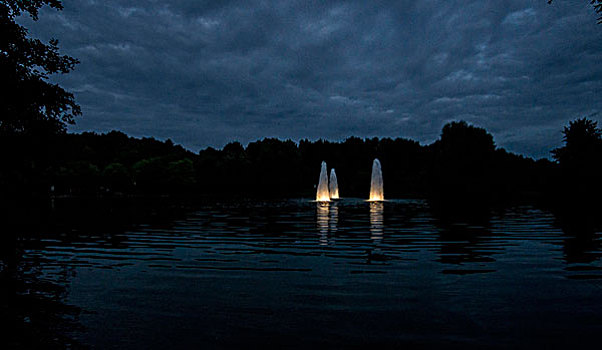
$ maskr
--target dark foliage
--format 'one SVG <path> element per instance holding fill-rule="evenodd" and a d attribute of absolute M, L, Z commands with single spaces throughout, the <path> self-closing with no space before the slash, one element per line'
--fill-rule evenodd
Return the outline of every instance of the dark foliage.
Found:
<path fill-rule="evenodd" d="M 290 140 L 266 139 L 250 143 L 245 147 L 238 142 L 229 143 L 222 149 L 207 148 L 195 154 L 167 140 L 163 142 L 150 138 L 136 139 L 115 131 L 101 135 L 93 133 L 55 135 L 33 139 L 21 136 L 0 139 L 4 164 L 12 165 L 0 171 L 0 188 L 3 196 L 75 196 L 175 195 L 180 196 L 313 197 L 322 160 L 337 171 L 341 196 L 346 197 L 367 197 L 369 190 L 372 160 L 378 157 L 382 162 L 385 186 L 385 194 L 387 198 L 410 197 L 445 199 L 475 199 L 497 201 L 515 198 L 540 197 L 554 189 L 559 165 L 545 159 L 537 161 L 496 148 L 492 136 L 483 129 L 458 121 L 444 126 L 440 140 L 425 146 L 411 140 L 383 138 L 362 139 L 355 137 L 339 142 L 301 140 L 298 144 Z M 560 167 L 565 167 L 565 161 L 560 160 Z M 574 165 L 566 165 L 573 170 Z"/>
<path fill-rule="evenodd" d="M 495 147 L 492 136 L 483 129 L 471 126 L 464 122 L 453 122 L 444 126 L 440 139 L 431 146 L 433 164 L 430 172 L 433 186 L 433 192 L 446 192 L 451 195 L 486 193 L 491 193 L 495 175 L 494 163 Z"/>
<path fill-rule="evenodd" d="M 34 135 L 65 132 L 65 125 L 74 122 L 74 117 L 81 114 L 79 106 L 75 103 L 73 95 L 56 84 L 52 84 L 48 80 L 49 75 L 69 72 L 79 62 L 71 57 L 59 54 L 58 47 L 58 40 L 53 39 L 47 44 L 28 36 L 27 29 L 15 22 L 15 18 L 25 12 L 37 21 L 38 11 L 42 6 L 47 5 L 58 10 L 62 9 L 61 1 L 55 0 L 45 0 L 29 1 L 7 0 L 0 3 L 0 69 L 3 85 L 8 87 L 0 96 L 0 136 L 15 134 L 27 134 Z"/>
<path fill-rule="evenodd" d="M 546 159 L 534 160 L 496 147 L 492 135 L 485 130 L 462 122 L 453 122 L 444 126 L 440 139 L 429 145 L 402 138 L 364 139 L 352 137 L 342 142 L 302 140 L 298 143 L 269 138 L 249 143 L 246 147 L 238 142 L 228 143 L 221 151 L 210 147 L 195 154 L 167 140 L 163 142 L 150 138 L 135 139 L 120 132 L 48 135 L 44 137 L 32 138 L 20 135 L 0 138 L 0 155 L 3 161 L 0 171 L 0 191 L 2 196 L 84 196 L 170 195 L 194 197 L 206 196 L 271 197 L 314 197 L 322 160 L 337 171 L 341 197 L 366 197 L 369 192 L 372 160 L 378 157 L 382 163 L 386 198 L 414 197 L 456 202 L 461 200 L 496 203 L 516 199 L 543 199 L 556 198 L 568 201 L 599 196 L 600 190 L 594 185 L 602 175 L 602 133 L 594 121 L 583 118 L 573 121 L 564 130 L 564 146 L 551 151 L 557 163 Z"/>
<path fill-rule="evenodd" d="M 597 184 L 602 175 L 602 130 L 599 129 L 596 122 L 585 118 L 581 118 L 571 122 L 563 129 L 564 139 L 564 146 L 556 149 L 552 151 L 553 156 L 558 162 L 560 166 L 560 176 L 559 189 L 561 193 L 566 199 L 570 201 L 577 198 L 599 198 L 602 192 Z"/>
<path fill-rule="evenodd" d="M 52 135 L 45 138 L 34 138 L 18 136 L 0 138 L 0 154 L 5 164 L 0 170 L 0 190 L 2 196 L 24 196 L 71 195 L 134 194 L 138 195 L 179 194 L 190 190 L 195 184 L 194 162 L 197 156 L 170 141 L 162 142 L 150 138 L 136 139 L 115 131 L 101 135 L 92 133 Z"/>

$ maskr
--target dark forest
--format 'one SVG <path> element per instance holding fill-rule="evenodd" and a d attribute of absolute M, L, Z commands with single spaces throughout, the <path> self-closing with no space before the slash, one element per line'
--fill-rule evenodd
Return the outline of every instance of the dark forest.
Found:
<path fill-rule="evenodd" d="M 564 147 L 550 151 L 555 161 L 544 159 L 536 160 L 509 152 L 495 145 L 492 135 L 485 130 L 462 122 L 453 122 L 444 126 L 440 138 L 429 146 L 407 139 L 374 138 L 366 139 L 351 137 L 342 142 L 301 140 L 297 143 L 268 138 L 250 143 L 245 147 L 238 142 L 229 143 L 220 150 L 208 147 L 196 154 L 168 140 L 163 142 L 150 138 L 133 138 L 116 131 L 105 134 L 90 133 L 49 135 L 35 138 L 20 135 L 2 138 L 3 165 L 0 180 L 3 198 L 26 195 L 35 197 L 64 196 L 176 196 L 191 197 L 214 196 L 247 197 L 310 197 L 314 195 L 321 162 L 326 161 L 329 167 L 337 169 L 342 197 L 366 197 L 369 190 L 371 163 L 375 157 L 382 161 L 386 198 L 479 199 L 490 202 L 576 197 L 586 199 L 596 195 L 595 181 L 601 176 L 600 161 L 602 154 L 600 130 L 594 121 L 584 118 L 573 121 L 564 130 Z"/>

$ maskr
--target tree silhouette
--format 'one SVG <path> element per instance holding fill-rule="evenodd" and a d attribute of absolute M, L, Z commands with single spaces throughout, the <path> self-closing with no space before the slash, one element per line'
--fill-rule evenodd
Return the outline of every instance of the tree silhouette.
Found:
<path fill-rule="evenodd" d="M 596 186 L 602 173 L 602 130 L 599 129 L 596 122 L 586 118 L 582 118 L 570 122 L 568 127 L 565 127 L 563 131 L 564 137 L 564 146 L 553 150 L 552 153 L 554 158 L 558 161 L 561 171 L 561 177 L 559 187 L 563 196 L 569 198 L 578 198 L 586 201 L 590 201 L 599 197 L 601 190 Z"/>
<path fill-rule="evenodd" d="M 492 165 L 495 148 L 493 136 L 484 129 L 470 125 L 463 121 L 447 123 L 443 128 L 440 140 L 436 141 L 432 146 L 434 153 L 434 168 L 431 172 L 432 182 L 432 188 L 439 193 L 449 193 L 448 197 L 453 197 L 461 194 L 470 196 L 475 195 L 489 195 L 493 173 Z"/>
<path fill-rule="evenodd" d="M 442 148 L 444 152 L 458 156 L 484 157 L 491 153 L 495 148 L 495 144 L 493 140 L 493 136 L 484 129 L 467 124 L 464 120 L 457 122 L 452 122 L 445 125 L 442 130 L 441 141 Z"/>
<path fill-rule="evenodd" d="M 563 133 L 565 145 L 552 151 L 553 157 L 559 162 L 561 166 L 568 168 L 577 168 L 582 169 L 593 163 L 600 154 L 602 143 L 602 130 L 598 129 L 597 122 L 585 118 L 581 118 L 570 122 L 568 127 L 564 127 Z"/>
<path fill-rule="evenodd" d="M 59 54 L 58 45 L 58 40 L 52 38 L 47 45 L 40 40 L 29 37 L 27 29 L 16 23 L 15 19 L 23 13 L 28 13 L 33 20 L 38 20 L 38 10 L 46 5 L 61 11 L 62 7 L 60 0 L 45 0 L 29 1 L 7 0 L 0 3 L 0 31 L 2 35 L 0 42 L 0 75 L 6 88 L 0 96 L 0 134 L 35 134 L 41 132 L 59 133 L 64 131 L 66 124 L 74 123 L 74 117 L 81 114 L 80 107 L 75 103 L 73 95 L 59 86 L 48 81 L 50 75 L 58 73 L 68 73 L 79 62 L 74 58 Z"/>

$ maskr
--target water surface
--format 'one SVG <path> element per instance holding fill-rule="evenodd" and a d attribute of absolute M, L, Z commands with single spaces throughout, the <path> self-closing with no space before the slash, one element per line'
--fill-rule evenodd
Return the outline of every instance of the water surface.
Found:
<path fill-rule="evenodd" d="M 305 348 L 312 346 L 353 347 L 441 346 L 462 348 L 565 347 L 581 342 L 596 342 L 602 329 L 602 267 L 600 263 L 600 231 L 589 226 L 560 220 L 549 212 L 528 206 L 496 210 L 432 210 L 425 201 L 402 200 L 374 203 L 347 199 L 324 205 L 307 200 L 219 202 L 200 204 L 166 216 L 158 209 L 132 219 L 115 207 L 101 214 L 89 212 L 97 208 L 53 209 L 44 223 L 27 230 L 11 227 L 1 257 L 3 293 L 7 296 L 2 312 L 16 325 L 9 346 L 26 346 L 40 342 L 58 347 L 131 348 L 212 348 L 254 346 Z"/>

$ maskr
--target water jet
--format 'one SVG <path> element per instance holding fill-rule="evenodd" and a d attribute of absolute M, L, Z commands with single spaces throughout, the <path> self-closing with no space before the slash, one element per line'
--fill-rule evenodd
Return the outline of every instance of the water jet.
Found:
<path fill-rule="evenodd" d="M 329 185 L 330 199 L 339 199 L 339 193 L 338 182 L 334 167 L 333 169 L 332 167 L 330 174 Z"/>
<path fill-rule="evenodd" d="M 316 197 L 316 201 L 322 202 L 326 202 L 330 201 L 330 197 L 328 180 L 327 165 L 324 161 L 321 164 L 321 170 L 318 184 L 317 189 Z"/>
<path fill-rule="evenodd" d="M 372 171 L 371 184 L 369 201 L 383 201 L 384 199 L 383 182 L 381 166 L 380 162 L 376 157 L 373 162 Z"/>

